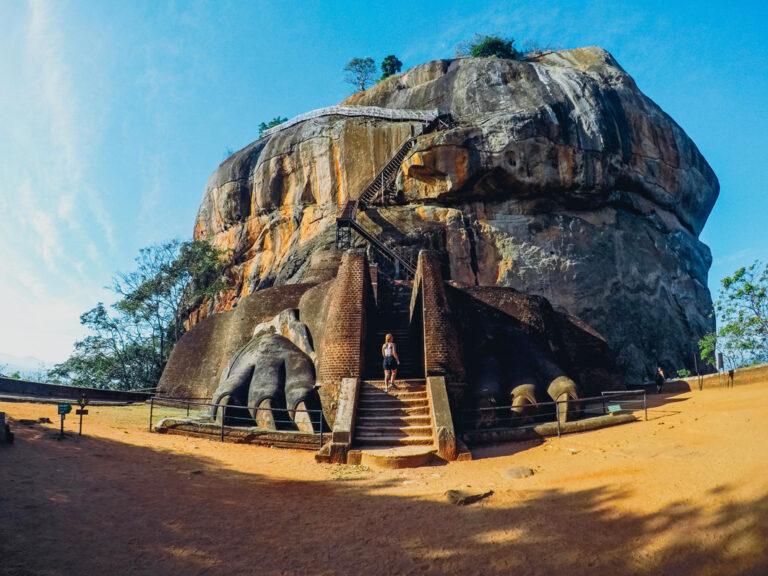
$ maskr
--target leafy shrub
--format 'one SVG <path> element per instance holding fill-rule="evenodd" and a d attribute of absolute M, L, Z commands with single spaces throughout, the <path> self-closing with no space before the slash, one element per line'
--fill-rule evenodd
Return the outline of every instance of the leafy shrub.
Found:
<path fill-rule="evenodd" d="M 503 38 L 498 36 L 476 35 L 472 42 L 464 42 L 457 45 L 456 52 L 457 56 L 470 57 L 476 58 L 483 57 L 496 57 L 504 59 L 518 59 L 522 57 L 522 53 L 515 48 L 515 40 L 512 38 Z"/>

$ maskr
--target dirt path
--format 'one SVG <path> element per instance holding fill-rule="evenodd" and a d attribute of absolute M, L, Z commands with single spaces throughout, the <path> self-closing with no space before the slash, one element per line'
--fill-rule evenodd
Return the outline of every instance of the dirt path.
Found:
<path fill-rule="evenodd" d="M 82 439 L 55 440 L 58 419 L 55 405 L 0 403 L 17 433 L 14 446 L 0 447 L 0 575 L 434 574 L 768 574 L 768 385 L 757 385 L 652 398 L 648 421 L 535 443 L 510 444 L 474 451 L 475 461 L 398 471 L 315 464 L 312 453 L 228 444 L 146 432 L 148 407 L 91 407 Z M 443 493 L 450 489 L 494 492 L 489 498 L 462 508 L 448 503 Z M 515 466 L 527 466 L 536 472 L 529 478 L 507 479 L 505 472 Z M 53 424 L 22 425 L 13 420 L 49 417 Z M 76 430 L 76 418 L 69 416 L 66 429 Z"/>

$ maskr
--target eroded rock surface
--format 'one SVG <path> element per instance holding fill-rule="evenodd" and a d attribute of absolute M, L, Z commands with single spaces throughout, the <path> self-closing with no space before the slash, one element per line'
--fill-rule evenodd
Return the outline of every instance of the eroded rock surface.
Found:
<path fill-rule="evenodd" d="M 491 59 L 441 60 L 418 66 L 351 97 L 343 104 L 418 109 L 438 108 L 454 118 L 451 127 L 420 136 L 397 179 L 400 205 L 368 210 L 359 220 L 388 243 L 409 249 L 414 257 L 421 247 L 440 251 L 448 276 L 459 285 L 500 286 L 542 296 L 599 331 L 617 352 L 631 382 L 641 379 L 656 361 L 670 368 L 691 368 L 698 338 L 713 328 L 707 274 L 712 256 L 698 236 L 718 194 L 718 183 L 714 173 L 682 129 L 638 89 L 631 77 L 601 48 L 552 52 L 526 62 Z M 311 262 L 331 258 L 336 211 L 348 199 L 354 199 L 407 138 L 414 123 L 365 118 L 323 117 L 301 123 L 258 141 L 230 157 L 210 177 L 197 219 L 194 236 L 232 250 L 229 276 L 234 289 L 203 305 L 193 318 L 229 308 L 255 290 L 274 285 L 327 280 Z"/>

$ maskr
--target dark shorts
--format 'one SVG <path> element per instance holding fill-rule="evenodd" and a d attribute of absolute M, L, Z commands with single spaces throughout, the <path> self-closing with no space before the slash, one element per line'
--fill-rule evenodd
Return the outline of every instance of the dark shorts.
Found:
<path fill-rule="evenodd" d="M 383 362 L 383 370 L 397 370 L 397 362 L 394 356 L 385 356 Z"/>

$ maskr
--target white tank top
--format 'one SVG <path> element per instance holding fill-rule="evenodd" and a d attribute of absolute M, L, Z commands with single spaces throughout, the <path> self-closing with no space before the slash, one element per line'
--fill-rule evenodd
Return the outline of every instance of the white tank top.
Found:
<path fill-rule="evenodd" d="M 384 344 L 384 350 L 385 356 L 386 356 L 390 357 L 394 355 L 395 348 L 395 344 L 391 342 L 389 342 Z"/>

